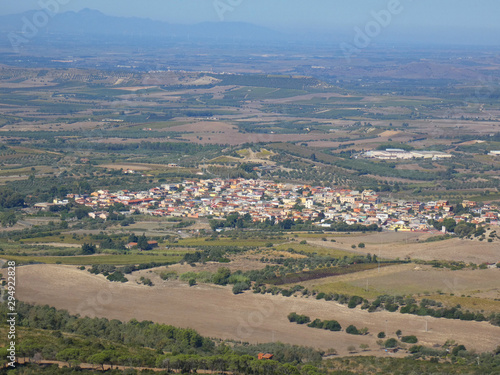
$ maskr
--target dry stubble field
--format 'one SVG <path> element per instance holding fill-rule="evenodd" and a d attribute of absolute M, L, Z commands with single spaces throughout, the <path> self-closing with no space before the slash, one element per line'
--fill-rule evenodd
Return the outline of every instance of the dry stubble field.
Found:
<path fill-rule="evenodd" d="M 406 335 L 415 334 L 423 345 L 443 344 L 447 339 L 453 339 L 479 351 L 489 351 L 497 347 L 500 328 L 484 322 L 468 322 L 404 315 L 397 313 L 381 312 L 370 314 L 359 309 L 351 309 L 335 303 L 312 299 L 253 294 L 248 292 L 241 295 L 233 295 L 230 288 L 205 285 L 191 287 L 179 282 L 159 282 L 152 288 L 131 282 L 119 284 L 106 281 L 103 276 L 94 276 L 73 266 L 49 265 L 31 265 L 18 268 L 18 284 L 17 297 L 24 302 L 49 305 L 83 315 L 103 317 L 127 321 L 133 318 L 169 324 L 180 327 L 192 327 L 205 336 L 259 343 L 277 341 L 325 349 L 334 348 L 342 355 L 347 354 L 348 345 L 369 344 L 375 355 L 385 355 L 376 344 L 378 331 L 387 331 L 391 337 L 398 328 Z M 289 323 L 287 317 L 290 312 L 309 315 L 312 319 L 336 319 L 345 329 L 349 324 L 369 328 L 370 336 L 354 336 L 341 332 L 330 332 Z M 429 331 L 425 332 L 426 320 Z"/>
<path fill-rule="evenodd" d="M 500 312 L 500 302 L 494 301 L 495 298 L 500 299 L 500 270 L 496 269 L 474 270 L 469 269 L 453 271 L 448 269 L 437 269 L 430 266 L 420 266 L 413 264 L 402 264 L 349 274 L 302 282 L 300 284 L 310 289 L 325 292 L 340 292 L 338 288 L 348 288 L 353 293 L 372 298 L 381 295 L 417 295 L 427 296 L 432 295 L 431 299 L 436 299 L 436 296 L 453 295 L 458 296 L 469 296 L 483 298 L 481 306 L 486 306 L 488 311 Z M 481 310 L 481 307 L 475 307 L 471 304 L 470 309 Z"/>
<path fill-rule="evenodd" d="M 334 243 L 317 240 L 311 240 L 307 243 L 321 246 L 349 251 L 353 251 L 351 245 L 357 245 L 362 242 L 367 246 L 361 250 L 360 248 L 353 250 L 358 252 L 374 254 L 383 258 L 388 258 L 393 259 L 397 258 L 404 259 L 408 257 L 427 261 L 436 260 L 461 261 L 468 263 L 480 264 L 486 262 L 496 263 L 500 261 L 500 245 L 496 242 L 489 243 L 484 241 L 470 240 L 455 238 L 442 241 L 430 242 L 424 242 L 426 238 L 442 234 L 438 233 L 433 234 L 418 232 L 383 232 L 381 233 L 372 233 L 364 235 L 347 236 L 339 239 Z"/>

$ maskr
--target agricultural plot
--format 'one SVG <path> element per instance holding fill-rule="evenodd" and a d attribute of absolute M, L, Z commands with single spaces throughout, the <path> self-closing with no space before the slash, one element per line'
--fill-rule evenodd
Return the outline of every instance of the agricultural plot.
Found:
<path fill-rule="evenodd" d="M 372 269 L 356 273 L 301 282 L 305 287 L 326 293 L 344 293 L 350 295 L 357 295 L 367 298 L 374 298 L 380 295 L 410 295 L 442 301 L 451 307 L 459 304 L 465 308 L 477 311 L 483 310 L 490 311 L 499 311 L 500 305 L 496 300 L 500 297 L 500 284 L 497 269 L 452 271 L 448 269 L 437 269 L 430 266 L 420 266 L 413 264 L 404 264 Z"/>
<path fill-rule="evenodd" d="M 347 354 L 347 346 L 365 343 L 373 349 L 377 348 L 376 332 L 385 331 L 392 335 L 400 328 L 407 334 L 415 334 L 424 345 L 442 344 L 449 339 L 464 342 L 480 351 L 492 350 L 496 346 L 500 328 L 485 323 L 467 322 L 410 316 L 386 312 L 370 313 L 357 309 L 352 309 L 329 302 L 303 298 L 290 298 L 253 294 L 233 295 L 228 288 L 202 285 L 190 287 L 182 283 L 168 281 L 151 287 L 128 283 L 119 285 L 69 266 L 48 265 L 20 266 L 18 272 L 21 281 L 18 293 L 20 300 L 32 303 L 43 304 L 47 303 L 74 313 L 127 321 L 133 318 L 172 324 L 176 326 L 194 328 L 206 336 L 253 342 L 273 342 L 277 341 L 326 349 L 334 346 L 340 355 Z M 296 326 L 291 329 L 287 316 L 292 311 L 324 320 L 335 319 L 344 327 L 353 324 L 359 327 L 367 327 L 372 334 L 367 336 L 355 336 L 340 332 L 332 332 Z M 106 293 L 106 298 L 95 299 L 99 294 Z M 371 354 L 385 355 L 375 349 Z"/>
<path fill-rule="evenodd" d="M 2 256 L 8 260 L 12 260 L 19 264 L 37 263 L 56 264 L 75 265 L 84 266 L 96 264 L 123 265 L 134 265 L 143 263 L 158 262 L 162 262 L 174 264 L 182 259 L 181 251 L 177 251 L 175 252 L 164 252 L 160 254 L 151 254 L 147 255 L 143 254 L 107 255 L 85 256 L 66 256 L 62 257 L 52 256 L 42 256 L 38 257 L 34 256 Z"/>
<path fill-rule="evenodd" d="M 497 244 L 493 243 L 475 241 L 455 238 L 436 242 L 426 242 L 426 239 L 432 236 L 431 234 L 414 232 L 401 232 L 399 233 L 383 233 L 346 237 L 340 239 L 335 243 L 315 241 L 309 241 L 314 245 L 320 245 L 328 248 L 339 249 L 346 251 L 353 251 L 361 253 L 370 253 L 385 258 L 395 259 L 398 258 L 402 259 L 409 258 L 416 260 L 418 259 L 428 261 L 437 260 L 460 261 L 471 263 L 480 264 L 486 262 L 497 262 L 500 257 L 500 251 Z M 353 249 L 352 246 L 357 246 L 361 242 L 366 246 L 362 249 Z M 390 241 L 392 237 L 395 241 Z"/>
<path fill-rule="evenodd" d="M 323 57 L 306 58 L 299 64 L 255 56 L 253 68 L 244 61 L 233 69 L 249 72 L 276 68 L 287 75 L 194 73 L 175 71 L 193 67 L 179 56 L 170 72 L 142 73 L 138 68 L 101 71 L 58 67 L 42 72 L 18 68 L 0 69 L 0 164 L 2 240 L 0 258 L 18 263 L 18 299 L 35 304 L 46 304 L 78 314 L 124 320 L 147 320 L 192 328 L 209 337 L 254 343 L 279 342 L 336 350 L 340 356 L 352 354 L 348 346 L 370 345 L 365 354 L 383 356 L 377 334 L 383 331 L 394 338 L 397 330 L 417 336 L 419 345 L 442 345 L 450 339 L 483 353 L 497 348 L 500 330 L 488 316 L 483 321 L 457 320 L 389 312 L 390 301 L 368 312 L 378 296 L 414 298 L 416 309 L 424 299 L 484 315 L 500 311 L 499 270 L 493 265 L 500 260 L 494 201 L 498 201 L 499 158 L 487 153 L 500 148 L 498 102 L 488 97 L 483 106 L 464 100 L 476 87 L 456 84 L 462 76 L 444 80 L 389 79 L 387 68 L 377 65 L 376 70 L 344 66 L 316 71 L 311 66 L 324 65 Z M 266 185 L 255 195 L 247 185 L 234 190 L 232 198 L 251 201 L 245 210 L 261 216 L 231 223 L 222 216 L 241 211 L 225 194 L 237 179 L 275 181 L 282 193 L 273 195 Z M 438 225 L 448 215 L 473 222 L 473 232 L 485 227 L 484 233 L 467 240 L 433 231 L 405 231 L 409 225 Z M 449 152 L 451 159 L 385 160 L 367 159 L 365 151 L 391 148 Z M 289 323 L 287 316 L 293 312 L 321 320 L 337 320 L 344 329 L 338 333 Z M 148 264 L 153 268 L 142 269 L 109 282 L 107 268 Z M 99 190 L 151 198 L 151 204 L 119 203 Z M 160 244 L 146 252 L 127 244 L 144 234 Z M 398 231 L 375 231 L 390 226 L 376 220 L 386 202 L 387 220 L 400 219 Z M 447 201 L 438 208 L 426 210 L 399 202 Z M 358 196 L 376 194 L 377 199 L 354 198 L 348 205 L 341 202 L 345 190 Z M 345 330 L 350 325 L 368 329 L 368 335 L 350 335 Z M 218 273 L 229 273 L 234 281 L 217 282 Z M 98 255 L 81 255 L 88 242 Z M 480 203 L 469 209 L 459 205 L 467 199 Z M 326 186 L 340 192 L 329 196 L 321 194 Z M 211 66 L 212 50 L 199 66 Z M 100 195 L 93 203 L 74 198 Z M 88 213 L 102 211 L 100 219 L 91 219 Z M 215 191 L 220 181 L 232 179 L 229 184 Z M 45 209 L 34 206 L 41 201 L 50 203 Z M 50 204 L 68 198 L 67 206 Z M 374 219 L 375 229 L 363 225 Z M 90 275 L 89 265 L 101 271 Z M 349 307 L 352 298 L 362 302 Z M 169 185 L 163 192 L 154 187 Z M 279 221 L 274 212 L 281 209 Z"/>

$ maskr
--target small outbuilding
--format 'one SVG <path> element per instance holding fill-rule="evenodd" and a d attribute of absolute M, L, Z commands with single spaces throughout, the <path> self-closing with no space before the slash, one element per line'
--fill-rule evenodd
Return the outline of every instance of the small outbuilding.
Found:
<path fill-rule="evenodd" d="M 267 353 L 259 353 L 258 355 L 258 359 L 261 360 L 271 360 L 274 356 L 273 354 Z"/>

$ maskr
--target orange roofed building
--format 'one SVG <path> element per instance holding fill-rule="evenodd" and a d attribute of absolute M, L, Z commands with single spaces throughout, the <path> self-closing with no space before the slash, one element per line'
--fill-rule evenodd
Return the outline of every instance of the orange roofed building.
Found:
<path fill-rule="evenodd" d="M 258 356 L 258 360 L 271 360 L 274 356 L 273 354 L 265 353 L 259 353 Z"/>

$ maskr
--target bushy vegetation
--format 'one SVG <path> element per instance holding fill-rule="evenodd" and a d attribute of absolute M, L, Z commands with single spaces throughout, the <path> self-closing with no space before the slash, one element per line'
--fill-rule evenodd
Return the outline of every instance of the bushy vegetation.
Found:
<path fill-rule="evenodd" d="M 201 248 L 203 251 L 197 251 L 193 253 L 189 253 L 185 254 L 182 261 L 190 264 L 199 263 L 203 263 L 211 261 L 222 263 L 227 263 L 231 260 L 226 255 L 231 254 L 239 253 L 248 250 L 246 249 L 233 246 L 205 246 L 201 247 L 199 246 L 196 248 Z"/>
<path fill-rule="evenodd" d="M 237 271 L 233 273 L 227 268 L 221 266 L 215 274 L 207 271 L 203 271 L 198 273 L 190 272 L 185 273 L 179 276 L 180 280 L 185 281 L 194 280 L 195 282 L 210 283 L 218 285 L 233 285 L 233 294 L 239 294 L 250 289 L 251 283 L 248 277 L 241 271 Z M 171 273 L 162 273 L 164 280 L 175 278 L 175 276 Z"/>
<path fill-rule="evenodd" d="M 354 335 L 364 335 L 368 334 L 368 328 L 365 327 L 360 329 L 353 325 L 349 325 L 346 329 L 346 333 Z"/>
<path fill-rule="evenodd" d="M 305 315 L 298 315 L 297 313 L 293 312 L 288 315 L 288 319 L 290 322 L 294 322 L 298 324 L 306 324 L 310 322 L 311 321 L 309 317 Z"/>
<path fill-rule="evenodd" d="M 496 316 L 492 316 L 489 318 L 485 317 L 482 313 L 478 312 L 463 311 L 460 307 L 442 308 L 437 309 L 430 307 L 424 303 L 420 303 L 420 305 L 412 304 L 401 307 L 400 312 L 404 314 L 411 314 L 423 316 L 431 316 L 439 318 L 453 319 L 466 320 L 485 321 L 490 320 L 491 324 L 495 324 L 496 320 Z"/>
<path fill-rule="evenodd" d="M 289 231 L 287 230 L 299 231 L 303 230 L 343 232 L 364 232 L 381 231 L 381 228 L 376 224 L 367 225 L 359 224 L 348 224 L 343 221 L 326 221 L 326 223 L 331 225 L 328 227 L 322 227 L 312 226 L 310 221 L 305 222 L 300 219 L 295 221 L 291 219 L 286 219 L 276 223 L 276 218 L 273 216 L 261 222 L 253 222 L 251 216 L 247 214 L 240 216 L 237 212 L 228 214 L 225 220 L 216 220 L 214 219 L 209 221 L 212 230 L 214 231 L 226 228 L 239 229 L 248 228 L 264 230 L 278 231 Z M 296 206 L 295 208 L 299 210 L 303 208 L 302 206 Z M 322 218 L 318 217 L 317 222 Z"/>
<path fill-rule="evenodd" d="M 109 281 L 118 282 L 126 283 L 128 280 L 124 275 L 123 273 L 119 271 L 115 271 L 114 273 L 110 274 L 106 277 Z"/>
<path fill-rule="evenodd" d="M 418 338 L 416 336 L 412 335 L 408 336 L 403 336 L 401 339 L 401 341 L 405 343 L 409 343 L 414 344 L 418 342 Z"/>
<path fill-rule="evenodd" d="M 34 306 L 20 302 L 16 306 L 18 314 L 18 326 L 33 329 L 56 330 L 86 336 L 90 338 L 98 338 L 110 340 L 126 345 L 133 345 L 183 353 L 214 353 L 215 345 L 212 341 L 201 336 L 193 330 L 176 328 L 151 322 L 139 322 L 135 320 L 125 323 L 115 320 L 110 321 L 102 318 L 78 318 L 69 314 L 65 311 L 57 310 L 48 306 Z M 0 311 L 3 317 L 7 313 L 5 304 L 1 304 Z"/>
<path fill-rule="evenodd" d="M 384 343 L 384 347 L 387 348 L 396 348 L 398 346 L 398 342 L 397 339 L 393 338 L 388 338 Z"/>
<path fill-rule="evenodd" d="M 342 328 L 338 321 L 334 320 L 327 320 L 323 321 L 319 319 L 315 319 L 312 323 L 310 317 L 303 315 L 299 315 L 293 312 L 288 315 L 288 320 L 295 323 L 300 324 L 307 324 L 308 327 L 321 329 L 333 331 L 341 331 Z"/>
<path fill-rule="evenodd" d="M 95 274 L 101 274 L 105 276 L 109 281 L 120 282 L 124 283 L 128 281 L 124 274 L 130 274 L 136 271 L 159 267 L 171 263 L 167 262 L 152 262 L 150 263 L 145 263 L 137 265 L 130 265 L 118 267 L 118 266 L 106 264 L 93 265 L 89 267 L 88 272 Z M 149 285 L 149 282 L 144 284 Z"/>
<path fill-rule="evenodd" d="M 253 345 L 247 344 L 238 344 L 234 346 L 234 351 L 241 355 L 249 355 L 256 358 L 258 353 L 273 353 L 273 359 L 279 362 L 296 364 L 305 363 L 312 363 L 316 364 L 321 361 L 324 352 L 307 347 L 302 346 L 285 344 L 277 342 L 278 343 L 269 343 Z"/>
<path fill-rule="evenodd" d="M 8 209 L 12 208 L 23 207 L 24 205 L 24 196 L 10 189 L 1 189 L 0 192 L 0 209 Z"/>
<path fill-rule="evenodd" d="M 431 316 L 439 318 L 454 319 L 470 321 L 487 321 L 493 325 L 500 326 L 500 314 L 496 313 L 492 313 L 486 316 L 481 312 L 474 312 L 467 310 L 464 311 L 459 305 L 452 307 L 443 307 L 442 303 L 425 298 L 422 299 L 418 305 L 413 297 L 393 296 L 384 295 L 378 297 L 370 303 L 366 301 L 361 308 L 373 312 L 382 309 L 392 312 L 398 311 L 403 314 L 410 314 L 422 316 Z"/>
<path fill-rule="evenodd" d="M 224 344 L 218 345 L 213 341 L 203 337 L 192 329 L 182 329 L 146 321 L 140 322 L 133 320 L 127 323 L 99 318 L 80 318 L 47 306 L 34 306 L 18 302 L 18 330 L 28 330 L 18 348 L 18 354 L 22 357 L 38 357 L 43 359 L 64 361 L 73 366 L 85 362 L 102 366 L 109 365 L 142 366 L 164 368 L 167 372 L 174 370 L 189 372 L 199 369 L 214 371 L 233 371 L 239 374 L 251 374 L 264 372 L 276 374 L 298 374 L 299 370 L 295 365 L 320 361 L 323 354 L 312 349 L 277 343 L 262 345 L 239 345 L 232 349 Z M 257 353 L 262 351 L 274 353 L 273 361 L 257 361 Z M 6 320 L 7 308 L 3 303 L 0 307 L 0 316 Z M 5 349 L 1 349 L 3 364 L 5 357 Z"/>
<path fill-rule="evenodd" d="M 320 319 L 316 319 L 307 325 L 309 326 L 307 327 L 322 329 L 332 331 L 341 331 L 342 328 L 338 321 L 334 320 L 329 320 L 321 321 Z"/>

